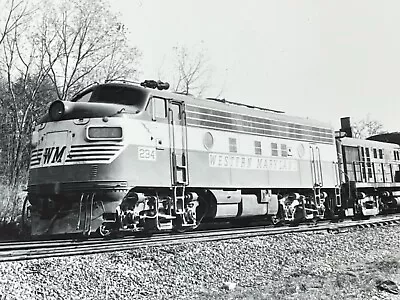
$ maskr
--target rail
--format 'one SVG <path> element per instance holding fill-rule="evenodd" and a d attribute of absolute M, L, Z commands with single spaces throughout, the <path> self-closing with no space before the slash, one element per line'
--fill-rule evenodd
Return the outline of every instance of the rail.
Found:
<path fill-rule="evenodd" d="M 327 222 L 304 224 L 294 227 L 290 226 L 276 227 L 263 225 L 251 227 L 239 228 L 229 228 L 187 232 L 182 234 L 174 233 L 176 234 L 168 233 L 158 234 L 151 237 L 137 237 L 131 236 L 115 239 L 95 239 L 78 241 L 74 240 L 39 241 L 17 242 L 6 242 L 0 243 L 0 262 L 25 260 L 78 255 L 82 255 L 111 252 L 129 250 L 142 247 L 172 245 L 197 242 L 206 242 L 251 237 L 315 231 L 340 231 L 347 228 L 356 227 L 367 227 L 400 223 L 400 214 L 396 215 L 375 217 L 368 220 L 357 220 L 359 221 L 346 220 L 342 222 Z"/>

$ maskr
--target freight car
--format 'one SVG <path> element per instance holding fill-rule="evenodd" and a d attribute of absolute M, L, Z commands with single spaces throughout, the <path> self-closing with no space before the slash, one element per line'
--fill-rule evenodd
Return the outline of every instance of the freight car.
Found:
<path fill-rule="evenodd" d="M 332 127 L 322 122 L 287 115 L 281 112 L 218 99 L 198 99 L 191 96 L 166 91 L 169 84 L 147 80 L 140 84 L 125 82 L 112 82 L 90 86 L 68 102 L 56 101 L 51 104 L 48 112 L 38 123 L 32 136 L 32 149 L 27 200 L 30 204 L 30 215 L 33 235 L 76 233 L 88 235 L 94 232 L 106 235 L 115 230 L 134 231 L 180 230 L 194 229 L 205 220 L 241 220 L 268 219 L 274 222 L 286 221 L 293 222 L 358 215 L 363 216 L 375 215 L 386 209 L 396 209 L 399 185 L 396 181 L 399 167 L 392 154 L 399 151 L 398 145 L 352 139 L 350 131 L 344 125 L 342 130 L 349 136 L 336 138 Z"/>

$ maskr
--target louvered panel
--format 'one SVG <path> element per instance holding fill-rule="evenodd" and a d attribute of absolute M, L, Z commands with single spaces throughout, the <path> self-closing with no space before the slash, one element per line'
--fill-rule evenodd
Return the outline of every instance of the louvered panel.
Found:
<path fill-rule="evenodd" d="M 43 149 L 34 149 L 36 150 L 32 150 L 31 155 L 30 167 L 38 166 L 40 164 L 40 160 L 43 152 Z"/>
<path fill-rule="evenodd" d="M 81 145 L 72 145 L 69 153 L 66 158 L 65 163 L 80 163 L 91 162 L 89 163 L 96 162 L 106 162 L 110 160 L 122 149 L 123 145 L 115 144 L 85 144 Z"/>

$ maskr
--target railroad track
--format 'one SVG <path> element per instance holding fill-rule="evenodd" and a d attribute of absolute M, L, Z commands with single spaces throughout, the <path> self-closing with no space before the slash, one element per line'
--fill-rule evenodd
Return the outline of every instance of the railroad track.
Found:
<path fill-rule="evenodd" d="M 321 231 L 325 230 L 337 232 L 354 227 L 367 227 L 387 225 L 400 223 L 400 214 L 389 216 L 372 218 L 368 220 L 361 220 L 355 221 L 347 220 L 335 223 L 331 222 L 322 222 L 314 224 L 303 224 L 295 227 L 287 226 L 278 227 L 266 226 L 247 227 L 243 228 L 213 229 L 214 230 L 188 232 L 179 234 L 164 233 L 155 235 L 151 237 L 140 237 L 128 236 L 123 238 L 113 239 L 104 239 L 96 238 L 88 240 L 65 240 L 43 241 L 9 242 L 0 243 L 0 262 L 26 260 L 44 258 L 91 254 L 118 251 L 129 250 L 137 248 L 153 246 L 174 245 L 188 243 L 207 241 L 214 241 L 241 238 L 311 231 Z"/>

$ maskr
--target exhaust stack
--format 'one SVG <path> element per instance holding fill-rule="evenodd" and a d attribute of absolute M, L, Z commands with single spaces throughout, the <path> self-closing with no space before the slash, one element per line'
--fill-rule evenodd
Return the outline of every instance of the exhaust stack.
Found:
<path fill-rule="evenodd" d="M 341 120 L 341 127 L 340 132 L 344 132 L 346 135 L 346 137 L 353 137 L 353 131 L 351 126 L 350 117 L 342 117 Z"/>

